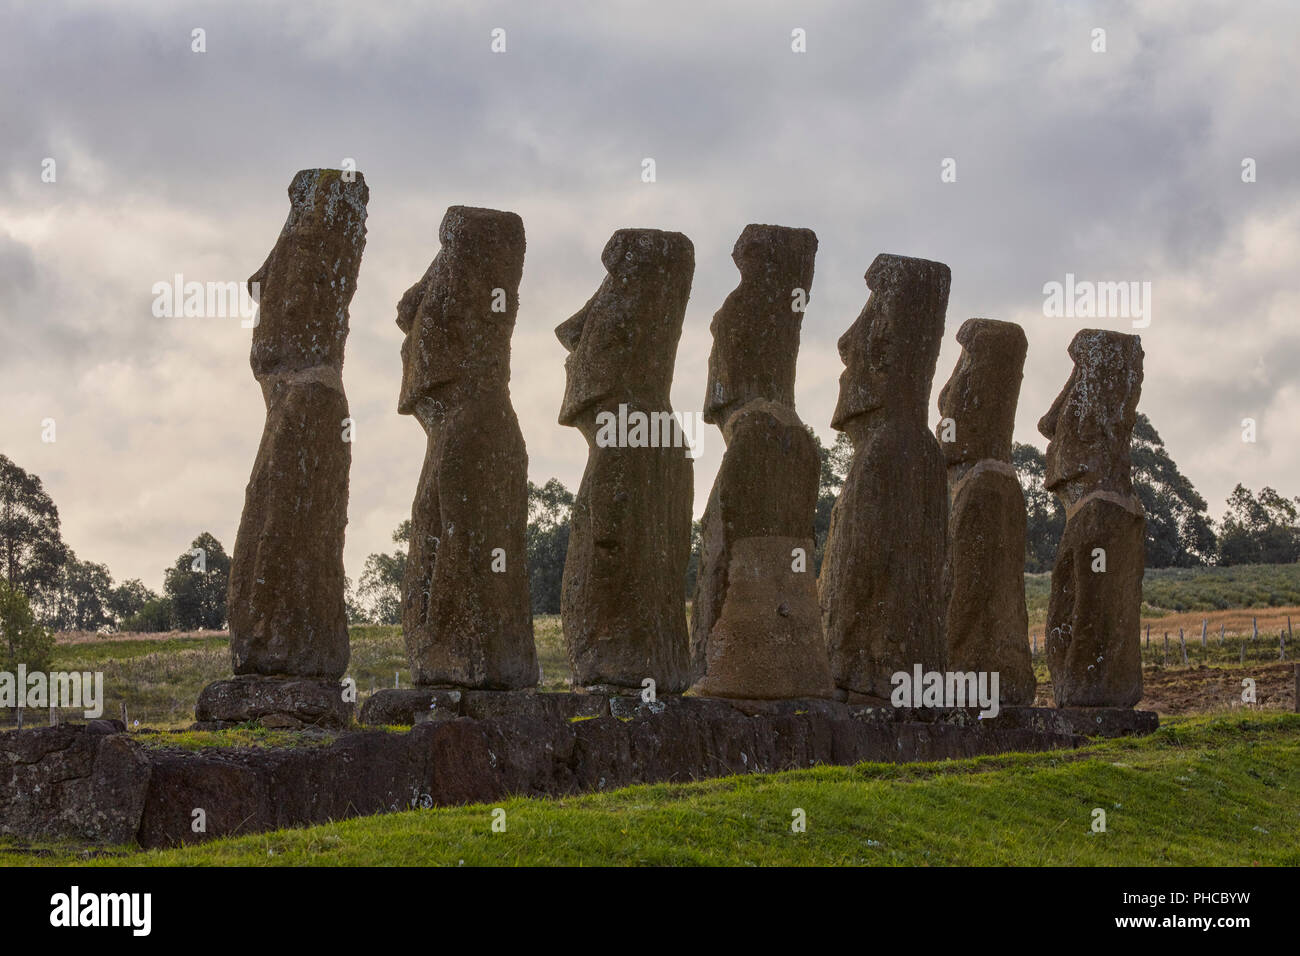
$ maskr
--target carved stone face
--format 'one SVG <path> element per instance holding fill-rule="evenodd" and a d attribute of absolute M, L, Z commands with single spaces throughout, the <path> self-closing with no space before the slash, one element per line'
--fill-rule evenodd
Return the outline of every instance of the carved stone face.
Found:
<path fill-rule="evenodd" d="M 1046 456 L 1045 487 L 1073 501 L 1095 488 L 1131 494 L 1130 444 L 1143 377 L 1143 353 L 1139 337 L 1112 331 L 1082 329 L 1068 347 L 1075 364 L 1071 376 L 1046 415 L 1039 421 L 1039 432 L 1049 440 Z"/>
<path fill-rule="evenodd" d="M 439 229 L 442 247 L 423 277 L 404 294 L 398 305 L 397 323 L 406 336 L 402 344 L 403 374 L 398 410 L 425 420 L 448 403 L 479 388 L 504 386 L 509 376 L 510 339 L 518 307 L 517 287 L 521 276 L 525 246 L 522 220 L 513 213 L 453 205 L 446 214 Z"/>
<path fill-rule="evenodd" d="M 876 257 L 865 276 L 871 295 L 859 316 L 838 342 L 838 347 L 845 369 L 841 376 L 839 400 L 832 418 L 832 427 L 852 434 L 863 419 L 874 418 L 877 411 L 888 408 L 890 415 L 924 423 L 925 411 L 942 337 L 951 273 L 946 265 L 926 260 L 883 254 Z"/>
<path fill-rule="evenodd" d="M 360 172 L 348 183 L 339 170 L 313 169 L 298 171 L 288 189 L 290 211 L 279 238 L 263 264 L 247 281 L 259 304 L 258 323 L 252 334 L 251 363 L 255 375 L 326 366 L 341 369 L 348 328 L 348 305 L 355 290 L 356 278 L 364 245 L 368 189 Z"/>
<path fill-rule="evenodd" d="M 753 224 L 747 226 L 735 244 L 732 257 L 741 273 L 741 284 L 731 293 L 712 320 L 713 345 L 709 360 L 703 418 L 710 423 L 722 424 L 728 415 L 748 402 L 760 398 L 793 407 L 795 371 L 803 312 L 792 309 L 794 289 L 802 290 L 804 301 L 811 289 L 817 240 L 812 230 Z"/>
<path fill-rule="evenodd" d="M 556 336 L 569 353 L 566 363 L 566 389 L 559 419 L 561 424 L 582 427 L 583 423 L 594 422 L 596 411 L 625 402 L 667 410 L 673 366 L 694 267 L 693 246 L 683 234 L 649 229 L 616 230 L 601 255 L 608 274 L 595 294 L 576 314 L 555 328 Z"/>
<path fill-rule="evenodd" d="M 966 320 L 958 331 L 957 340 L 964 348 L 950 379 L 941 390 L 938 406 L 942 418 L 936 432 L 949 467 L 991 458 L 1010 463 L 1016 409 L 1027 348 L 1027 339 L 1021 327 L 1013 323 L 980 318 Z M 944 440 L 948 424 L 943 420 L 951 420 L 953 441 Z"/>

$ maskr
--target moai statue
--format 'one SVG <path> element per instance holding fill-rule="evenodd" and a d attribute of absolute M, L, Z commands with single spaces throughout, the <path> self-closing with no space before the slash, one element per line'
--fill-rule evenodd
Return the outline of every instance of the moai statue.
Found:
<path fill-rule="evenodd" d="M 576 687 L 619 693 L 640 692 L 652 681 L 656 693 L 681 693 L 689 684 L 688 640 L 683 587 L 690 548 L 694 464 L 668 399 L 673 368 L 694 269 L 693 245 L 683 234 L 649 229 L 616 230 L 601 255 L 608 273 L 599 289 L 580 311 L 557 327 L 556 335 L 568 352 L 566 388 L 559 423 L 580 429 L 589 444 L 589 458 L 572 511 L 569 542 L 562 584 L 561 623 Z"/>
<path fill-rule="evenodd" d="M 1085 329 L 1077 333 L 1068 349 L 1075 366 L 1068 382 L 1038 427 L 1047 439 L 1045 487 L 1057 494 L 1066 511 L 1066 521 L 1052 574 L 1047 623 L 1046 652 L 1057 707 L 1101 706 L 1132 707 L 1143 695 L 1139 637 L 1144 562 L 1145 513 L 1131 485 L 1130 445 L 1143 376 L 1143 353 L 1139 336 L 1110 331 Z"/>
<path fill-rule="evenodd" d="M 408 557 L 403 583 L 403 636 L 416 685 L 504 690 L 534 687 L 538 680 L 526 558 L 527 498 L 527 451 L 509 395 L 510 350 L 525 252 L 524 226 L 518 214 L 455 205 L 449 208 L 438 231 L 442 246 L 424 276 L 402 296 L 396 322 L 406 336 L 402 346 L 403 374 L 398 411 L 415 417 L 428 435 L 425 459 L 413 505 Z"/>
<path fill-rule="evenodd" d="M 999 673 L 999 702 L 1008 705 L 1032 705 L 1036 686 L 1027 638 L 1027 616 L 1023 573 L 1026 532 L 1026 505 L 1020 482 L 1011 461 L 1012 436 L 1027 347 L 1024 329 L 1013 323 L 973 317 L 963 323 L 956 337 L 964 349 L 953 374 L 939 395 L 940 422 L 936 430 L 947 465 L 949 497 L 949 546 L 947 570 L 947 666 L 950 671 Z"/>
<path fill-rule="evenodd" d="M 743 231 L 732 252 L 742 278 L 712 320 L 713 338 L 703 418 L 721 428 L 727 448 L 704 514 L 702 551 L 691 618 L 691 652 L 696 694 L 753 700 L 833 696 L 815 581 L 813 527 L 819 486 L 820 462 L 814 438 L 794 410 L 794 382 L 803 310 L 811 288 L 817 240 L 812 230 L 750 224 Z"/>
<path fill-rule="evenodd" d="M 348 319 L 364 245 L 368 189 L 361 174 L 314 168 L 297 173 L 289 187 L 290 213 L 274 248 L 248 284 L 260 311 L 252 334 L 251 365 L 267 406 L 264 430 L 248 487 L 231 563 L 228 599 L 230 643 L 236 681 L 221 681 L 204 689 L 195 712 L 200 721 L 226 722 L 253 719 L 326 723 L 346 722 L 352 712 L 337 684 L 349 660 L 343 557 L 351 450 L 351 421 L 341 378 Z M 299 678 L 308 680 L 269 682 L 257 678 Z"/>
<path fill-rule="evenodd" d="M 924 671 L 945 670 L 945 603 L 942 591 L 947 539 L 947 481 L 943 453 L 928 427 L 926 409 L 941 343 L 951 274 L 943 263 L 882 253 L 864 275 L 871 294 L 859 317 L 838 342 L 844 366 L 832 427 L 848 433 L 853 445 L 853 462 L 833 511 L 818 587 L 833 678 L 841 698 L 879 702 L 890 700 L 893 674 L 921 665 Z"/>

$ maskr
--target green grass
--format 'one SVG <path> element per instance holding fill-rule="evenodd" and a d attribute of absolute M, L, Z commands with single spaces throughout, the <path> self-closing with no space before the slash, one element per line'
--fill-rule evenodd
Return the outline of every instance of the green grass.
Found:
<path fill-rule="evenodd" d="M 1107 741 L 1073 752 L 1004 755 L 930 764 L 870 764 L 738 777 L 681 785 L 653 785 L 560 800 L 513 798 L 496 804 L 420 810 L 219 841 L 173 851 L 114 851 L 96 857 L 66 846 L 27 847 L 0 843 L 0 861 L 13 864 L 186 865 L 442 865 L 629 864 L 674 865 L 1300 865 L 1300 715 L 1258 714 L 1176 719 L 1150 737 Z M 1091 831 L 1094 807 L 1106 810 L 1106 833 Z M 492 832 L 493 808 L 505 809 L 506 832 Z M 796 808 L 806 813 L 807 832 L 791 832 Z"/>
<path fill-rule="evenodd" d="M 1189 611 L 1211 612 L 1231 608 L 1255 608 L 1300 606 L 1300 563 L 1285 565 L 1251 565 L 1217 567 L 1146 569 L 1143 581 L 1143 616 L 1148 618 Z M 1025 574 L 1026 602 L 1031 628 L 1041 628 L 1046 618 L 1050 587 L 1050 573 Z"/>
<path fill-rule="evenodd" d="M 1143 589 L 1144 601 L 1152 607 L 1177 611 L 1209 611 L 1245 607 L 1284 607 L 1300 605 L 1300 563 L 1285 565 L 1247 565 L 1227 567 L 1150 569 L 1146 572 Z"/>
<path fill-rule="evenodd" d="M 150 640 L 106 638 L 56 646 L 50 670 L 103 672 L 104 680 L 103 717 L 118 718 L 125 702 L 128 721 L 144 727 L 171 729 L 185 727 L 194 721 L 194 704 L 202 688 L 213 681 L 232 676 L 228 636 L 207 636 Z M 410 688 L 413 683 L 399 626 L 366 625 L 350 627 L 350 660 L 347 675 L 356 680 L 360 705 L 375 690 L 398 686 Z M 568 691 L 569 669 L 558 615 L 537 615 L 534 620 L 536 647 L 543 674 L 540 691 Z M 41 726 L 48 720 L 44 712 L 26 714 L 28 726 Z M 12 709 L 1 709 L 0 721 L 11 727 L 16 719 Z M 62 719 L 82 720 L 81 712 L 67 711 Z"/>

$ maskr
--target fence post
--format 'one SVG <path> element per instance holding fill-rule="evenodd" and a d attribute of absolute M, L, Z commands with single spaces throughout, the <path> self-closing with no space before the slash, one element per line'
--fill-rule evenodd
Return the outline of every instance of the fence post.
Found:
<path fill-rule="evenodd" d="M 1183 628 L 1180 627 L 1179 632 L 1179 637 L 1182 656 L 1184 666 L 1188 666 L 1187 648 Z"/>
<path fill-rule="evenodd" d="M 1246 640 L 1245 636 L 1243 634 L 1240 647 L 1240 663 L 1243 667 L 1245 663 Z"/>
<path fill-rule="evenodd" d="M 1207 637 L 1208 619 L 1203 619 L 1201 638 L 1203 650 L 1207 647 Z"/>
<path fill-rule="evenodd" d="M 1168 667 L 1168 650 L 1169 636 L 1168 632 L 1165 632 L 1164 637 L 1163 660 L 1163 666 Z"/>
<path fill-rule="evenodd" d="M 1225 624 L 1221 621 L 1220 638 L 1219 642 L 1221 646 L 1224 642 L 1225 630 Z"/>
<path fill-rule="evenodd" d="M 1146 647 L 1149 648 L 1150 640 L 1150 624 L 1147 624 L 1146 629 Z"/>

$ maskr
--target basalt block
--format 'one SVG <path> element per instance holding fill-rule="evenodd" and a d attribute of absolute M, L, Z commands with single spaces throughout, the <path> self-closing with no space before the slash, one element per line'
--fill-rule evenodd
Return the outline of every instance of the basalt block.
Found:
<path fill-rule="evenodd" d="M 821 466 L 814 438 L 794 410 L 794 378 L 803 308 L 811 289 L 817 241 L 812 230 L 749 224 L 738 239 L 732 254 L 742 279 L 715 315 L 703 418 L 721 428 L 727 447 L 705 511 L 700 563 L 691 617 L 691 654 L 696 694 L 745 699 L 831 696 L 832 687 L 810 557 Z"/>
<path fill-rule="evenodd" d="M 865 277 L 871 294 L 860 315 L 838 343 L 845 366 L 831 426 L 850 435 L 854 455 L 842 490 L 834 506 L 818 587 L 824 629 L 837 693 L 851 700 L 889 700 L 892 674 L 920 664 L 925 671 L 946 669 L 944 577 L 948 530 L 947 476 L 943 453 L 927 425 L 925 412 L 943 333 L 950 282 L 949 267 L 937 262 L 883 254 L 874 260 Z"/>
<path fill-rule="evenodd" d="M 446 213 L 439 231 L 442 247 L 421 280 L 405 293 L 398 307 L 397 323 L 406 336 L 402 346 L 403 375 L 398 412 L 416 417 L 426 433 L 426 455 L 413 505 L 408 557 L 403 582 L 403 634 L 414 679 L 418 685 L 505 690 L 533 687 L 538 679 L 527 566 L 527 451 L 509 393 L 510 349 L 525 251 L 524 223 L 515 213 L 453 205 Z"/>
<path fill-rule="evenodd" d="M 260 307 L 249 359 L 267 407 L 263 436 L 248 486 L 231 564 L 228 602 L 233 668 L 237 675 L 275 675 L 335 680 L 342 676 L 349 658 L 343 561 L 350 460 L 350 418 L 341 378 L 349 312 L 365 241 L 367 189 L 362 175 L 318 169 L 300 171 L 289 186 L 290 213 L 273 250 L 248 283 Z"/>
<path fill-rule="evenodd" d="M 956 335 L 964 350 L 953 373 L 939 396 L 940 421 L 937 432 L 947 465 L 949 496 L 949 544 L 945 591 L 949 595 L 946 620 L 948 668 L 955 671 L 997 672 L 1000 676 L 1000 697 L 1003 704 L 1028 705 L 1034 701 L 1036 685 L 1028 642 L 1023 568 L 1026 532 L 1026 506 L 1022 489 L 1011 461 L 1012 434 L 1028 341 L 1019 325 L 987 319 L 969 319 Z"/>
<path fill-rule="evenodd" d="M 259 721 L 266 726 L 296 729 L 307 726 L 335 729 L 347 727 L 352 721 L 355 706 L 345 698 L 345 685 L 337 681 L 322 681 L 306 678 L 280 678 L 246 675 L 214 682 L 203 689 L 196 704 L 196 721 L 212 727 L 231 726 L 250 721 Z"/>
<path fill-rule="evenodd" d="M 1132 707 L 1143 696 L 1139 637 L 1144 565 L 1145 514 L 1132 489 L 1130 450 L 1142 380 L 1142 348 L 1138 336 L 1103 330 L 1082 330 L 1068 347 L 1075 366 L 1068 382 L 1038 427 L 1048 440 L 1045 486 L 1059 497 L 1066 510 L 1066 523 L 1053 569 L 1046 627 L 1046 650 L 1055 700 L 1059 707 Z"/>
<path fill-rule="evenodd" d="M 689 685 L 688 637 L 681 589 L 689 557 L 693 492 L 691 451 L 680 442 L 640 442 L 607 424 L 639 415 L 667 424 L 673 420 L 669 394 L 673 367 L 694 268 L 693 246 L 683 234 L 646 229 L 617 230 L 601 255 L 608 276 L 585 306 L 555 330 L 568 353 L 566 389 L 559 422 L 580 429 L 590 447 L 587 465 L 572 510 L 561 602 L 562 627 L 575 686 L 639 689 L 652 680 L 658 693 L 679 693 Z M 670 440 L 678 433 L 668 425 Z"/>

